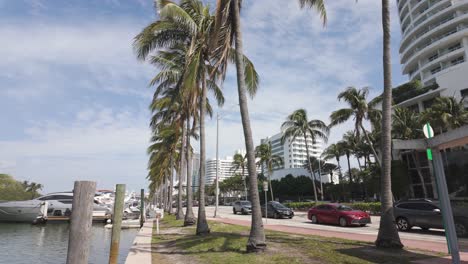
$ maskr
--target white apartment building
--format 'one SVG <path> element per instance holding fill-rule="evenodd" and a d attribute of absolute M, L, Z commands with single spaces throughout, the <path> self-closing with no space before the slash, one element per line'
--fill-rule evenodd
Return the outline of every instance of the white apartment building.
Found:
<path fill-rule="evenodd" d="M 307 160 L 307 155 L 305 141 L 303 137 L 297 137 L 293 142 L 291 139 L 287 139 L 283 144 L 281 141 L 283 134 L 282 132 L 261 140 L 261 144 L 270 142 L 272 146 L 272 153 L 279 156 L 283 158 L 283 166 L 274 169 L 277 170 L 282 169 L 299 168 L 303 168 L 303 166 Z M 314 157 L 319 158 L 322 153 L 321 140 L 314 143 L 310 137 L 308 137 L 307 142 L 309 149 L 310 155 Z"/>
<path fill-rule="evenodd" d="M 460 99 L 464 96 L 468 96 L 468 65 L 467 61 L 468 55 L 468 0 L 397 0 L 401 29 L 400 58 L 403 74 L 408 74 L 411 80 L 419 80 L 425 86 L 437 83 L 438 88 L 401 102 L 398 106 L 411 108 L 419 112 L 430 106 L 433 98 L 440 96 L 452 96 Z"/>
<path fill-rule="evenodd" d="M 223 159 L 218 159 L 218 173 L 219 181 L 222 182 L 223 180 L 236 175 L 237 174 L 242 174 L 241 169 L 235 170 L 233 168 L 234 164 L 233 163 L 234 160 L 232 156 L 227 156 Z M 212 159 L 206 160 L 206 184 L 209 185 L 215 183 L 216 175 L 216 158 Z M 234 153 L 238 154 L 245 155 L 245 150 L 238 150 Z M 244 176 L 248 177 L 248 169 L 245 167 Z M 261 171 L 258 167 L 257 172 Z"/>

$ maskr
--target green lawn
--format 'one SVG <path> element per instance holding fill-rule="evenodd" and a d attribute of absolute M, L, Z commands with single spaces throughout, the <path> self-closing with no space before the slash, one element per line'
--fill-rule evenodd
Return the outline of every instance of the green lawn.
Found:
<path fill-rule="evenodd" d="M 204 236 L 195 236 L 195 227 L 183 227 L 183 221 L 178 221 L 172 216 L 166 215 L 161 224 L 161 234 L 157 236 L 154 229 L 153 240 L 153 263 L 221 263 L 276 263 L 281 264 L 308 263 L 409 263 L 414 260 L 436 257 L 433 253 L 401 250 L 391 251 L 378 250 L 369 243 L 341 239 L 296 235 L 278 232 L 266 231 L 268 248 L 266 252 L 258 254 L 247 254 L 245 248 L 248 237 L 249 228 L 243 226 L 231 225 L 215 222 L 210 222 L 211 234 Z"/>

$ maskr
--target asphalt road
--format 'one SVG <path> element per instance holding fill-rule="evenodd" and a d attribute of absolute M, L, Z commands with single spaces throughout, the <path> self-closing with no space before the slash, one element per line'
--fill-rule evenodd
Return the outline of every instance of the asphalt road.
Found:
<path fill-rule="evenodd" d="M 307 218 L 306 212 L 295 212 L 295 216 L 291 219 L 277 219 L 267 218 L 267 225 L 281 225 L 305 228 L 311 229 L 326 230 L 337 232 L 353 233 L 360 234 L 368 234 L 377 236 L 380 221 L 380 217 L 376 216 L 371 216 L 372 223 L 364 227 L 342 227 L 334 225 L 312 224 Z M 400 236 L 401 238 L 421 240 L 445 242 L 446 240 L 443 230 L 433 229 L 429 231 L 423 231 L 415 226 L 410 232 L 400 232 Z M 233 214 L 232 206 L 219 206 L 218 216 L 222 218 L 249 221 L 252 217 L 249 215 Z M 211 218 L 214 216 L 215 206 L 208 206 L 206 209 L 207 217 Z M 460 242 L 468 243 L 468 239 L 460 239 Z M 198 209 L 195 206 L 194 213 L 196 214 Z"/>

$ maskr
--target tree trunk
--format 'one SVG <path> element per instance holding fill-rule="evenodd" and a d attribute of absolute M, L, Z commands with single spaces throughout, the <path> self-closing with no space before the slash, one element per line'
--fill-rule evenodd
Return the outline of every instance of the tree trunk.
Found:
<path fill-rule="evenodd" d="M 422 185 L 423 195 L 424 197 L 422 198 L 428 198 L 427 191 L 424 178 L 421 171 L 420 164 L 420 160 L 418 155 L 416 152 L 416 150 L 414 150 L 410 153 L 412 153 L 412 157 L 415 163 L 416 169 Z"/>
<path fill-rule="evenodd" d="M 377 239 L 375 243 L 377 247 L 388 248 L 401 248 L 403 247 L 396 227 L 393 210 L 393 206 L 391 186 L 391 118 L 392 96 L 391 67 L 390 32 L 390 13 L 389 0 L 382 0 L 382 15 L 383 37 L 383 61 L 384 83 L 384 89 L 382 109 L 382 129 L 381 150 L 382 154 L 381 173 L 381 220 Z"/>
<path fill-rule="evenodd" d="M 353 183 L 353 176 L 351 171 L 350 160 L 350 156 L 349 152 L 346 152 L 347 161 L 348 167 L 349 179 L 350 183 Z"/>
<path fill-rule="evenodd" d="M 207 94 L 206 80 L 205 77 L 205 71 L 202 74 L 202 96 L 200 104 L 200 158 L 199 193 L 199 203 L 198 218 L 196 232 L 197 235 L 204 235 L 210 233 L 210 229 L 206 218 L 205 203 L 205 171 L 206 149 L 205 121 L 206 110 Z"/>
<path fill-rule="evenodd" d="M 167 192 L 166 183 L 166 179 L 163 179 L 162 188 L 162 194 L 161 205 L 161 209 L 163 209 L 166 213 L 167 211 L 167 201 L 166 203 L 167 199 Z"/>
<path fill-rule="evenodd" d="M 188 226 L 196 224 L 195 223 L 195 219 L 193 211 L 193 205 L 192 182 L 192 156 L 190 140 L 190 118 L 187 118 L 187 137 L 186 135 L 187 144 L 186 142 L 187 147 L 186 158 L 187 158 L 186 162 L 187 166 L 186 197 L 186 203 L 187 207 L 184 222 L 184 226 Z"/>
<path fill-rule="evenodd" d="M 169 180 L 170 184 L 168 192 L 168 201 L 169 206 L 168 209 L 168 213 L 171 214 L 173 213 L 172 207 L 173 199 L 174 179 L 174 174 L 173 176 L 174 168 L 174 161 L 172 157 L 170 163 L 171 164 L 169 176 L 170 178 Z"/>
<path fill-rule="evenodd" d="M 245 169 L 245 165 L 243 165 L 242 168 L 242 176 L 244 187 L 244 191 L 245 199 L 247 202 L 248 198 L 247 189 L 246 182 Z"/>
<path fill-rule="evenodd" d="M 317 190 L 316 191 L 315 177 L 314 172 L 312 168 L 312 163 L 310 159 L 309 150 L 309 148 L 307 142 L 306 135 L 304 132 L 304 137 L 306 149 L 306 153 L 309 166 L 310 171 L 312 176 L 312 180 L 314 192 L 314 197 L 316 205 L 318 203 Z"/>
<path fill-rule="evenodd" d="M 367 132 L 363 126 L 364 125 L 360 124 L 361 128 L 362 129 L 368 143 L 371 149 L 376 161 L 379 165 L 379 166 L 383 166 L 381 164 L 381 162 L 374 147 L 372 142 L 371 141 Z"/>
<path fill-rule="evenodd" d="M 268 171 L 268 180 L 270 188 L 271 197 L 271 201 L 274 201 L 274 197 L 273 190 L 271 182 L 271 173 L 272 172 Z"/>
<path fill-rule="evenodd" d="M 182 192 L 183 188 L 183 183 L 182 185 L 183 180 L 186 175 L 185 152 L 186 154 L 186 135 L 185 135 L 187 130 L 185 124 L 186 123 L 182 123 L 182 141 L 180 155 L 180 162 L 179 171 L 180 171 L 178 179 L 178 188 L 177 205 L 176 220 L 184 219 Z"/>
<path fill-rule="evenodd" d="M 266 250 L 266 243 L 262 218 L 261 211 L 256 171 L 255 158 L 255 153 L 252 135 L 247 102 L 244 66 L 242 40 L 242 36 L 240 20 L 239 0 L 233 0 L 231 4 L 232 12 L 234 16 L 235 45 L 236 53 L 236 66 L 238 90 L 239 103 L 245 141 L 248 162 L 249 184 L 249 189 L 252 206 L 252 217 L 250 233 L 246 248 L 248 252 L 258 252 Z"/>
<path fill-rule="evenodd" d="M 358 156 L 356 155 L 354 156 L 356 157 L 358 164 L 360 172 L 361 170 L 362 172 L 362 168 L 360 160 Z"/>

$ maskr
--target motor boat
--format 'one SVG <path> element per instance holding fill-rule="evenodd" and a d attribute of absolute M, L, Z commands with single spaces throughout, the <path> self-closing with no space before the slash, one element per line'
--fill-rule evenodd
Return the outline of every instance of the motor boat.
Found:
<path fill-rule="evenodd" d="M 32 201 L 38 201 L 47 202 L 48 206 L 47 215 L 49 219 L 53 219 L 54 217 L 60 219 L 63 217 L 67 218 L 71 216 L 73 197 L 73 192 L 61 192 L 57 193 L 51 193 L 37 198 Z M 94 199 L 93 214 L 93 220 L 105 220 L 110 218 L 111 214 L 111 209 L 107 206 L 102 204 L 96 199 Z"/>
<path fill-rule="evenodd" d="M 39 200 L 29 200 L 27 201 L 0 201 L 0 222 L 23 222 L 34 223 L 41 222 L 46 220 L 47 202 Z"/>

